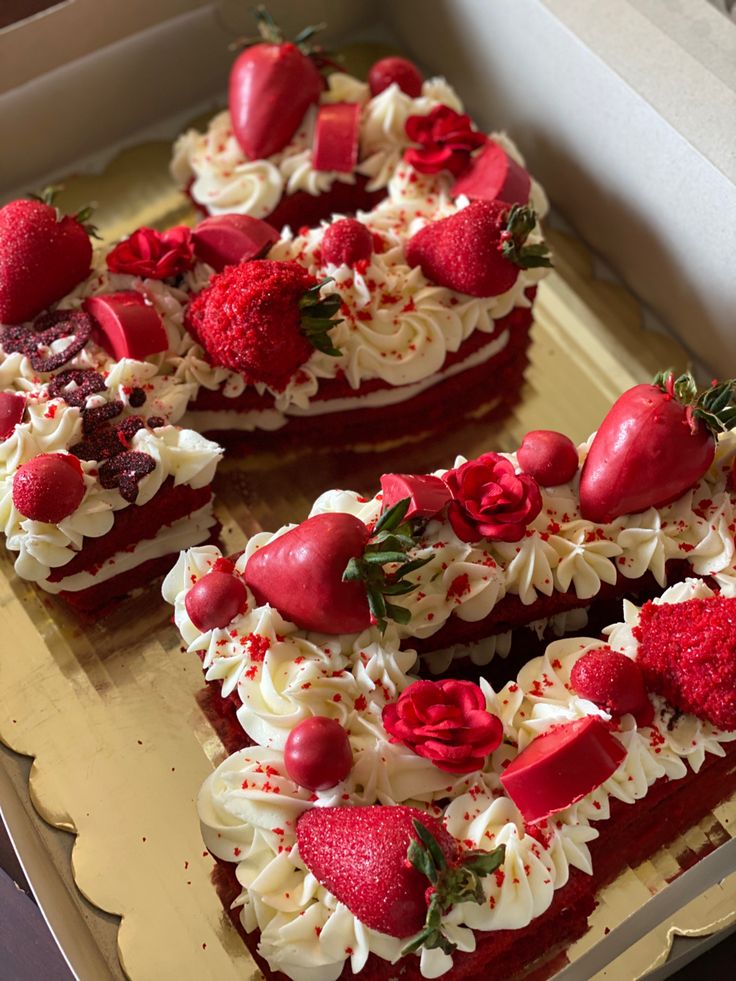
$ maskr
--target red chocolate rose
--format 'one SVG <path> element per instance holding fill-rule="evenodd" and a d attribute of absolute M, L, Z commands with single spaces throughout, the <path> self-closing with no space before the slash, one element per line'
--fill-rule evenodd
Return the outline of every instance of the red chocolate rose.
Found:
<path fill-rule="evenodd" d="M 458 177 L 469 165 L 471 152 L 486 143 L 485 135 L 473 129 L 469 116 L 458 113 L 444 105 L 438 105 L 427 115 L 415 115 L 408 118 L 405 125 L 406 135 L 414 142 L 420 144 L 419 148 L 409 148 L 404 155 L 405 159 L 417 170 L 423 173 L 436 173 L 444 169 Z"/>
<path fill-rule="evenodd" d="M 147 227 L 142 227 L 116 246 L 107 256 L 107 265 L 112 272 L 129 274 L 151 279 L 163 279 L 179 275 L 192 267 L 194 260 L 194 250 L 191 230 L 184 226 L 178 226 L 162 233 Z"/>
<path fill-rule="evenodd" d="M 502 722 L 486 710 L 485 698 L 480 688 L 472 682 L 455 680 L 413 682 L 401 695 L 397 702 L 386 704 L 382 714 L 383 723 L 393 742 L 403 743 L 417 754 L 430 760 L 440 769 L 452 773 L 468 773 L 482 767 L 486 758 L 500 744 L 503 732 Z"/>
<path fill-rule="evenodd" d="M 448 507 L 448 518 L 457 536 L 464 542 L 476 542 L 483 538 L 508 542 L 520 541 L 526 528 L 540 512 L 542 505 L 541 495 L 537 482 L 529 475 L 515 472 L 514 466 L 506 459 L 495 453 L 487 453 L 446 473 L 443 478 L 453 497 Z"/>

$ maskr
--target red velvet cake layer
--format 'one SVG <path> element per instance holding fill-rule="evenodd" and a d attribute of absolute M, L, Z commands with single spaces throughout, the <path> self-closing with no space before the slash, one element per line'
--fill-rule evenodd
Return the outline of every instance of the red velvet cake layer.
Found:
<path fill-rule="evenodd" d="M 167 526 L 204 506 L 212 496 L 211 485 L 200 488 L 183 485 L 175 487 L 172 478 L 168 478 L 154 497 L 144 505 L 127 507 L 115 513 L 113 528 L 103 537 L 86 539 L 82 549 L 69 563 L 53 570 L 47 579 L 51 582 L 58 582 L 72 575 L 85 571 L 92 571 L 118 552 L 132 550 L 138 542 L 156 537 L 161 528 Z"/>
<path fill-rule="evenodd" d="M 336 412 L 319 416 L 290 416 L 286 426 L 274 432 L 259 430 L 252 432 L 228 430 L 207 430 L 206 436 L 226 445 L 247 441 L 249 446 L 271 451 L 293 446 L 345 447 L 400 438 L 404 440 L 427 433 L 444 431 L 458 419 L 488 407 L 488 416 L 506 414 L 518 398 L 527 361 L 528 332 L 532 322 L 531 309 L 519 308 L 510 314 L 515 324 L 505 348 L 489 361 L 439 382 L 412 398 L 398 404 Z M 234 410 L 233 401 L 217 393 L 202 393 L 191 407 L 193 411 Z"/>

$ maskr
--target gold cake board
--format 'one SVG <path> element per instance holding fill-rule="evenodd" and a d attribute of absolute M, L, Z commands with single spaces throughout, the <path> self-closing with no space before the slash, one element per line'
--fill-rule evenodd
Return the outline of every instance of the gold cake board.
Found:
<path fill-rule="evenodd" d="M 0 633 L 2 644 L 0 740 L 5 744 L 0 761 L 0 805 L 40 904 L 73 967 L 82 981 L 129 977 L 135 981 L 256 979 L 261 976 L 225 913 L 210 880 L 213 863 L 201 843 L 194 803 L 199 786 L 225 752 L 195 697 L 204 684 L 198 658 L 181 652 L 178 635 L 156 588 L 127 601 L 103 621 L 81 622 L 59 602 L 15 576 L 7 552 L 0 555 Z M 539 289 L 524 399 L 501 427 L 469 421 L 440 439 L 386 454 L 277 461 L 259 458 L 245 469 L 229 463 L 217 477 L 218 513 L 227 547 L 235 551 L 258 526 L 271 527 L 304 516 L 312 499 L 326 487 L 343 485 L 366 491 L 375 488 L 378 476 L 400 458 L 403 471 L 450 463 L 458 451 L 470 456 L 492 448 L 511 449 L 531 428 L 557 428 L 579 441 L 597 426 L 613 399 L 628 386 L 650 378 L 660 366 L 685 367 L 685 352 L 668 338 L 643 330 L 638 304 L 621 288 L 593 277 L 590 255 L 568 235 L 550 231 L 556 269 Z M 76 178 L 67 187 L 64 204 L 72 208 L 92 198 L 102 202 L 96 218 L 108 241 L 144 224 L 163 226 L 194 217 L 166 176 L 167 144 L 149 144 L 122 153 L 101 176 Z M 628 951 L 622 973 L 603 972 L 610 978 L 633 978 L 667 957 L 672 933 L 713 932 L 733 919 L 736 884 L 732 875 Z M 573 960 L 666 884 L 676 866 L 680 842 L 606 889 L 588 935 L 570 951 Z M 734 826 L 735 807 L 726 804 L 685 836 L 690 845 L 716 834 L 725 840 Z"/>

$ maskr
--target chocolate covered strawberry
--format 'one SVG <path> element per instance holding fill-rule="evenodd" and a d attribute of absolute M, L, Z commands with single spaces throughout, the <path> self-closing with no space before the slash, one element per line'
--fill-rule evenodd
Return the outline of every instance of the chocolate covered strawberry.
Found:
<path fill-rule="evenodd" d="M 53 204 L 56 189 L 50 188 L 37 198 L 12 201 L 0 209 L 0 324 L 16 325 L 32 319 L 70 291 L 88 275 L 91 265 L 92 247 L 89 236 L 95 231 L 84 224 L 90 213 L 88 209 L 73 216 L 64 216 Z"/>
<path fill-rule="evenodd" d="M 551 265 L 545 243 L 525 244 L 536 223 L 536 215 L 532 209 L 515 205 L 511 207 L 501 202 L 475 201 L 455 214 L 427 225 L 415 234 L 406 245 L 406 261 L 412 266 L 420 266 L 425 276 L 434 283 L 472 296 L 489 297 L 504 293 L 514 285 L 520 269 Z"/>
<path fill-rule="evenodd" d="M 253 553 L 245 567 L 244 578 L 259 604 L 269 603 L 284 617 L 303 629 L 330 634 L 357 633 L 377 622 L 384 629 L 387 617 L 404 624 L 409 618 L 408 610 L 388 602 L 385 598 L 410 593 L 416 586 L 405 579 L 406 575 L 427 563 L 425 559 L 407 560 L 406 549 L 414 544 L 411 526 L 403 520 L 409 503 L 406 499 L 384 514 L 372 532 L 358 517 L 344 513 L 327 513 L 315 515 Z M 398 564 L 397 570 L 387 574 L 383 567 L 387 564 Z"/>
<path fill-rule="evenodd" d="M 414 937 L 401 953 L 405 955 L 421 947 L 452 953 L 454 946 L 442 932 L 442 917 L 457 903 L 486 901 L 481 879 L 499 868 L 505 857 L 504 845 L 489 852 L 465 850 L 436 819 L 412 807 L 379 805 L 364 807 L 327 807 L 308 810 L 299 817 L 296 830 L 300 856 L 311 873 L 365 925 L 382 933 L 402 939 Z"/>
<path fill-rule="evenodd" d="M 638 385 L 625 392 L 615 403 L 603 421 L 592 443 L 582 470 L 580 482 L 580 504 L 583 518 L 600 523 L 610 522 L 618 516 L 666 506 L 681 496 L 701 479 L 712 463 L 715 453 L 715 434 L 736 425 L 736 381 L 715 384 L 703 393 L 698 392 L 695 380 L 688 372 L 675 379 L 673 372 L 658 374 L 653 385 Z"/>
<path fill-rule="evenodd" d="M 254 43 L 239 55 L 231 69 L 229 85 L 229 106 L 234 134 L 249 159 L 266 158 L 284 148 L 294 135 L 310 105 L 318 102 L 324 86 L 319 68 L 311 56 L 318 55 L 319 49 L 311 48 L 308 42 L 319 28 L 309 26 L 297 36 L 293 43 L 284 41 L 282 33 L 263 6 L 259 6 L 255 12 L 261 43 Z"/>
<path fill-rule="evenodd" d="M 320 296 L 320 290 L 329 280 L 318 281 L 296 262 L 283 262 L 263 259 L 247 262 L 227 268 L 221 273 L 212 277 L 208 286 L 193 299 L 186 311 L 186 327 L 204 347 L 212 364 L 224 366 L 241 374 L 248 383 L 263 382 L 277 390 L 282 390 L 296 371 L 316 349 L 333 356 L 339 356 L 341 352 L 333 346 L 328 331 L 340 321 L 333 318 L 341 303 L 337 295 Z"/>

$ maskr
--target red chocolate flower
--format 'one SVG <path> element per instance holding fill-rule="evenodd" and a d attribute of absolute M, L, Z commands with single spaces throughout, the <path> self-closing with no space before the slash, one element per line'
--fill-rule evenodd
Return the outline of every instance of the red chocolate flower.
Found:
<path fill-rule="evenodd" d="M 383 724 L 393 743 L 402 743 L 419 755 L 432 761 L 439 769 L 453 773 L 468 773 L 482 767 L 486 758 L 500 744 L 503 732 L 502 722 L 486 710 L 484 696 L 480 688 L 472 682 L 455 680 L 443 680 L 438 682 L 418 681 L 411 684 L 400 696 L 397 702 L 386 704 L 382 714 Z"/>
<path fill-rule="evenodd" d="M 487 141 L 485 135 L 473 129 L 469 116 L 457 112 L 445 105 L 438 105 L 427 115 L 415 115 L 408 118 L 405 125 L 406 135 L 414 142 L 420 144 L 420 148 L 412 147 L 405 152 L 404 157 L 415 169 L 423 173 L 436 173 L 445 169 L 457 177 L 468 167 L 472 151 L 483 145 Z"/>
<path fill-rule="evenodd" d="M 520 541 L 526 528 L 540 512 L 542 505 L 541 495 L 537 482 L 527 474 L 515 472 L 514 466 L 506 459 L 495 453 L 487 453 L 446 473 L 443 478 L 453 497 L 448 507 L 448 518 L 457 536 L 464 542 L 476 542 L 483 538 L 508 542 Z"/>
<path fill-rule="evenodd" d="M 148 227 L 142 227 L 116 246 L 107 256 L 107 265 L 112 272 L 129 274 L 151 279 L 163 279 L 179 275 L 192 267 L 194 260 L 194 252 L 191 229 L 184 226 L 178 226 L 162 233 Z"/>

